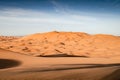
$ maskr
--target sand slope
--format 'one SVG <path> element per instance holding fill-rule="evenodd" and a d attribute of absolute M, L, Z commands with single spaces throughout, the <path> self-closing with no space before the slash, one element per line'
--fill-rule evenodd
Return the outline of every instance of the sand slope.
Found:
<path fill-rule="evenodd" d="M 0 62 L 2 62 L 0 65 L 0 67 L 4 67 L 4 68 L 1 68 L 0 71 L 0 80 L 119 80 L 120 78 L 120 70 L 119 72 L 120 66 L 120 60 L 119 58 L 115 59 L 111 58 L 90 58 L 66 57 L 35 57 L 24 55 L 17 53 L 1 49 L 0 50 Z M 5 67 L 5 66 L 7 66 L 6 63 L 10 66 L 9 67 Z M 16 65 L 16 62 L 19 62 L 19 64 L 17 63 Z M 14 65 L 10 65 L 13 64 L 14 62 Z"/>

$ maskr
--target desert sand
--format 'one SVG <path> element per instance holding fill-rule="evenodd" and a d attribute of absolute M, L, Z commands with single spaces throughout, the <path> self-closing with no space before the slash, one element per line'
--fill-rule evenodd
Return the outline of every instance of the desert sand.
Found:
<path fill-rule="evenodd" d="M 75 57 L 37 57 L 29 56 L 13 52 L 1 49 L 0 50 L 0 80 L 119 80 L 120 78 L 120 58 L 93 58 Z"/>
<path fill-rule="evenodd" d="M 111 35 L 104 34 L 100 34 L 92 35 L 86 33 L 80 32 L 58 32 L 54 31 L 52 32 L 42 33 L 38 33 L 21 37 L 17 38 L 13 38 L 9 40 L 9 38 L 5 38 L 0 40 L 0 48 L 4 48 L 3 49 L 28 55 L 37 56 L 71 56 L 76 56 L 93 57 L 120 57 L 120 37 Z"/>
<path fill-rule="evenodd" d="M 50 32 L 46 33 L 41 33 L 25 36 L 24 37 L 12 38 L 2 37 L 0 40 L 0 80 L 120 80 L 120 37 L 109 35 L 105 35 L 101 34 L 97 35 L 90 35 L 86 33 L 82 33 L 76 32 L 78 33 L 70 32 Z"/>

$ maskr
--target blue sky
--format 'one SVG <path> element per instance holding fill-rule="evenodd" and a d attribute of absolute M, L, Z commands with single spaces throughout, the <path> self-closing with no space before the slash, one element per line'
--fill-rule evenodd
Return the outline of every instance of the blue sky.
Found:
<path fill-rule="evenodd" d="M 42 32 L 57 31 L 67 31 L 80 32 L 84 32 L 92 34 L 100 34 L 98 33 L 107 34 L 120 35 L 120 0 L 0 0 L 0 35 L 24 35 Z"/>

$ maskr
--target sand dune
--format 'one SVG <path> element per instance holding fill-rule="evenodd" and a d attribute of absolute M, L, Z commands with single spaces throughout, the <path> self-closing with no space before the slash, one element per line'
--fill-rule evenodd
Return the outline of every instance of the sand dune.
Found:
<path fill-rule="evenodd" d="M 120 78 L 120 70 L 119 72 L 120 66 L 120 59 L 118 58 L 93 58 L 75 57 L 34 57 L 17 53 L 1 49 L 0 50 L 0 61 L 3 63 L 0 63 L 0 68 L 1 66 L 0 73 L 0 80 L 2 79 L 3 80 L 119 80 Z M 6 64 L 6 63 L 10 65 L 9 66 L 7 65 Z M 14 66 L 13 64 L 14 62 Z"/>
<path fill-rule="evenodd" d="M 54 31 L 54 32 L 43 33 L 39 33 L 26 36 L 18 38 L 16 38 L 10 41 L 8 40 L 1 40 L 0 43 L 1 46 L 0 47 L 1 48 L 8 50 L 10 50 L 16 52 L 33 56 L 49 56 L 53 55 L 53 56 L 57 55 L 72 56 L 77 56 L 94 57 L 120 57 L 120 37 L 111 35 L 103 34 L 90 35 L 90 34 L 79 32 L 58 32 Z"/>
<path fill-rule="evenodd" d="M 92 35 L 86 33 L 76 32 L 49 32 L 47 33 L 39 33 L 26 36 L 22 37 L 3 37 L 5 36 L 0 37 L 0 80 L 120 80 L 120 37 L 109 35 L 102 34 Z"/>

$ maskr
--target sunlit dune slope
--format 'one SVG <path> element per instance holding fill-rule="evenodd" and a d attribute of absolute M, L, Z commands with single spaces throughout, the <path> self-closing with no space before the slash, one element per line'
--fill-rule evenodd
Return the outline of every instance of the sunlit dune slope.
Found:
<path fill-rule="evenodd" d="M 10 41 L 0 41 L 0 46 L 1 48 L 24 54 L 36 56 L 46 56 L 57 55 L 61 55 L 61 54 L 66 56 L 67 55 L 74 56 L 91 57 L 119 57 L 120 55 L 120 37 L 111 35 L 101 34 L 91 35 L 86 33 L 80 32 L 59 32 L 53 31 L 55 32 L 39 33 L 30 35 Z"/>

